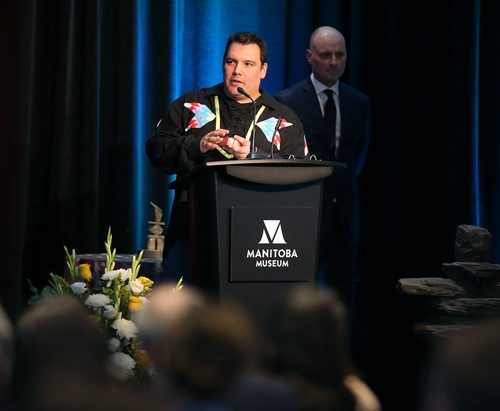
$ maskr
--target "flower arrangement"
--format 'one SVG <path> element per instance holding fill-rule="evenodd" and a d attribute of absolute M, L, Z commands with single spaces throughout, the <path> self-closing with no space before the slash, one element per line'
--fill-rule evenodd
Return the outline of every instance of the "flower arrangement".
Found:
<path fill-rule="evenodd" d="M 143 306 L 148 303 L 147 295 L 152 291 L 153 281 L 146 277 L 139 275 L 143 251 L 132 257 L 131 268 L 126 269 L 120 268 L 115 270 L 115 261 L 116 249 L 112 249 L 112 234 L 109 228 L 105 244 L 106 252 L 106 262 L 104 274 L 96 279 L 90 268 L 90 264 L 77 264 L 75 249 L 71 253 L 64 247 L 68 272 L 67 278 L 50 272 L 49 284 L 40 291 L 29 282 L 33 295 L 28 302 L 32 305 L 42 298 L 49 296 L 68 294 L 73 295 L 82 301 L 99 323 L 101 327 L 107 335 L 109 348 L 111 352 L 111 362 L 119 376 L 125 378 L 133 376 L 141 379 L 146 378 L 151 374 L 149 363 L 137 337 L 138 330 L 132 316 Z M 182 276 L 173 291 L 178 292 L 182 287 Z"/>

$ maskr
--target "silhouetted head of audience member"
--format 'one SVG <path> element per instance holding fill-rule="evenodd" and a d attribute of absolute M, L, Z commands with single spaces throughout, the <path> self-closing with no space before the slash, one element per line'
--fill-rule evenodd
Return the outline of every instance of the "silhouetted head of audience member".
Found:
<path fill-rule="evenodd" d="M 490 320 L 467 330 L 457 336 L 452 337 L 438 346 L 433 356 L 422 406 L 423 411 L 500 411 L 500 320 Z"/>
<path fill-rule="evenodd" d="M 202 310 L 206 307 L 207 303 L 204 296 L 196 289 L 187 285 L 184 286 L 181 291 L 173 291 L 176 284 L 164 283 L 155 287 L 149 297 L 149 303 L 142 308 L 134 318 L 137 324 L 142 345 L 150 357 L 154 367 L 159 374 L 166 372 L 170 355 L 170 340 L 176 323 L 182 321 L 190 312 L 198 312 Z"/>
<path fill-rule="evenodd" d="M 204 409 L 209 406 L 213 409 L 230 410 L 236 409 L 281 410 L 296 410 L 289 404 L 293 404 L 294 393 L 288 385 L 253 373 L 249 366 L 254 358 L 256 339 L 255 325 L 241 306 L 211 300 L 193 287 L 185 286 L 179 293 L 172 293 L 173 284 L 164 284 L 154 289 L 147 305 L 139 313 L 136 319 L 143 344 L 152 358 L 156 368 L 158 378 L 153 381 L 153 390 L 160 393 L 168 409 Z"/>
<path fill-rule="evenodd" d="M 291 290 L 277 307 L 270 331 L 275 351 L 274 368 L 276 372 L 288 377 L 297 390 L 301 402 L 300 409 L 312 409 L 347 410 L 354 409 L 354 397 L 345 385 L 345 379 L 352 372 L 347 347 L 347 314 L 345 306 L 334 291 L 317 289 L 311 286 L 300 286 Z"/>
<path fill-rule="evenodd" d="M 170 342 L 171 353 L 168 366 L 172 379 L 175 385 L 189 391 L 197 398 L 208 398 L 222 394 L 244 370 L 252 357 L 255 343 L 255 336 L 253 326 L 249 318 L 243 310 L 238 306 L 227 304 L 211 303 L 201 312 L 191 312 L 174 327 Z"/>
<path fill-rule="evenodd" d="M 13 378 L 15 398 L 22 409 L 40 409 L 41 397 L 47 401 L 57 398 L 63 398 L 68 390 L 83 392 L 90 383 L 98 385 L 107 381 L 108 360 L 109 356 L 105 337 L 97 321 L 93 319 L 81 302 L 69 296 L 47 298 L 27 310 L 20 318 L 17 327 L 15 350 L 16 359 Z"/>

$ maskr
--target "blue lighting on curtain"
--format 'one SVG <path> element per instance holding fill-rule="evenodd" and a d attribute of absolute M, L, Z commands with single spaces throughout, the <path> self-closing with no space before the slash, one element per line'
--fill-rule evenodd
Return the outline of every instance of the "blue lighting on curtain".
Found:
<path fill-rule="evenodd" d="M 148 40 L 147 36 L 148 14 L 148 4 L 147 0 L 136 0 L 135 27 L 135 67 L 133 113 L 134 117 L 133 121 L 134 125 L 133 146 L 133 197 L 132 242 L 135 250 L 142 248 L 146 237 L 145 189 L 144 185 L 145 175 L 145 156 L 144 149 L 145 139 L 148 133 L 149 128 L 149 124 L 145 124 L 147 108 L 147 74 L 145 70 L 147 66 L 147 54 Z"/>
<path fill-rule="evenodd" d="M 171 101 L 178 97 L 181 93 L 182 67 L 184 46 L 183 42 L 184 32 L 184 11 L 185 9 L 184 0 L 178 0 L 173 3 L 172 20 L 170 25 L 171 29 L 170 37 L 172 42 L 170 49 L 176 51 L 172 57 L 172 75 L 169 87 L 170 92 L 169 97 Z"/>
<path fill-rule="evenodd" d="M 479 85 L 480 63 L 480 0 L 476 0 L 474 4 L 474 69 L 473 110 L 472 114 L 473 118 L 472 141 L 472 147 L 473 187 L 473 216 L 475 225 L 481 226 L 482 222 L 481 208 L 480 175 L 479 139 Z"/>
<path fill-rule="evenodd" d="M 172 57 L 171 70 L 171 77 L 168 86 L 168 98 L 171 103 L 173 101 L 182 94 L 181 82 L 182 78 L 184 51 L 183 36 L 184 38 L 184 15 L 185 5 L 184 0 L 176 0 L 172 6 L 172 11 L 170 24 L 171 30 L 169 36 L 171 42 L 170 49 L 175 51 Z M 169 189 L 167 192 L 167 215 L 170 222 L 171 211 L 174 195 L 174 190 Z M 167 176 L 167 184 L 169 184 L 176 179 L 176 175 Z"/>

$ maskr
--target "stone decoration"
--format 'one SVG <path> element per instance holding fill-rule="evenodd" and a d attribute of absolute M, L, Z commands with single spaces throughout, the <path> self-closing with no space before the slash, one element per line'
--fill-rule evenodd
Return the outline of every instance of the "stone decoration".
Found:
<path fill-rule="evenodd" d="M 487 229 L 471 225 L 459 225 L 456 230 L 455 245 L 455 261 L 460 262 L 483 262 L 488 260 L 490 252 L 491 242 L 491 235 Z"/>
<path fill-rule="evenodd" d="M 449 337 L 468 328 L 474 327 L 482 318 L 500 317 L 500 265 L 491 263 L 487 261 L 490 252 L 491 238 L 489 231 L 481 227 L 469 225 L 461 225 L 457 227 L 455 242 L 455 262 L 442 264 L 442 276 L 418 278 L 403 278 L 398 281 L 397 288 L 404 295 L 421 296 L 427 318 L 425 323 L 417 323 L 414 328 L 417 333 L 432 337 Z"/>
<path fill-rule="evenodd" d="M 162 217 L 162 209 L 152 202 L 150 202 L 154 210 L 154 221 L 148 221 L 149 227 L 149 233 L 147 241 L 147 248 L 144 252 L 144 257 L 151 259 L 162 260 L 164 246 L 164 242 L 163 227 L 165 223 L 161 221 Z"/>

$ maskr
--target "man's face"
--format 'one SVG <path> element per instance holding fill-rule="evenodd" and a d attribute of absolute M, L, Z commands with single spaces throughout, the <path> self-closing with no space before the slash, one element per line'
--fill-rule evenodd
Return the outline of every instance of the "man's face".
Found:
<path fill-rule="evenodd" d="M 260 47 L 256 44 L 251 44 L 245 45 L 237 43 L 232 43 L 227 52 L 223 65 L 224 86 L 227 94 L 235 100 L 241 102 L 249 102 L 249 99 L 237 91 L 237 87 L 242 87 L 255 101 L 260 95 L 259 89 L 261 80 L 265 78 L 267 70 L 267 63 L 262 64 L 260 58 Z"/>
<path fill-rule="evenodd" d="M 325 85 L 329 87 L 333 86 L 343 73 L 346 65 L 347 57 L 344 39 L 340 36 L 335 34 L 317 35 L 311 44 L 311 48 L 307 50 L 307 59 L 311 66 L 315 78 Z"/>

